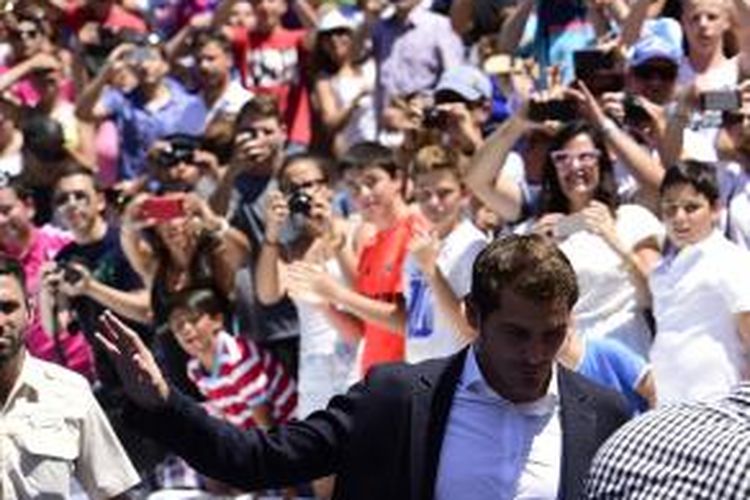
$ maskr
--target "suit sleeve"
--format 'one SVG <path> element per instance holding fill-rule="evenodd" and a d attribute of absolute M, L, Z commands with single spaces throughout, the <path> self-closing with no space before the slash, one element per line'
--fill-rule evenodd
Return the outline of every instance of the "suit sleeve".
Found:
<path fill-rule="evenodd" d="M 243 431 L 222 420 L 209 416 L 200 405 L 173 389 L 166 407 L 156 413 L 133 407 L 127 416 L 133 425 L 183 458 L 200 473 L 248 491 L 264 488 L 273 488 L 296 484 L 330 474 L 338 468 L 348 443 L 358 402 L 368 391 L 364 385 L 356 385 L 346 395 L 333 397 L 326 410 L 315 412 L 303 421 L 297 421 L 265 431 L 254 429 Z"/>

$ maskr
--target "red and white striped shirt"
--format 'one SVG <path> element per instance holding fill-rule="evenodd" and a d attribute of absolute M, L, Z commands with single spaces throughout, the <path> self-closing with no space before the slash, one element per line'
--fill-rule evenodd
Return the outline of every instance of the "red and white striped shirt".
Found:
<path fill-rule="evenodd" d="M 274 424 L 284 423 L 293 417 L 296 409 L 297 401 L 296 385 L 281 364 L 267 352 L 261 349 L 250 339 L 243 337 L 235 337 L 223 331 L 217 335 L 215 365 L 211 373 L 204 369 L 199 360 L 194 358 L 189 361 L 187 367 L 188 376 L 206 398 L 206 409 L 212 414 L 224 419 L 241 428 L 246 429 L 259 426 L 253 417 L 253 410 L 264 404 L 268 404 Z"/>

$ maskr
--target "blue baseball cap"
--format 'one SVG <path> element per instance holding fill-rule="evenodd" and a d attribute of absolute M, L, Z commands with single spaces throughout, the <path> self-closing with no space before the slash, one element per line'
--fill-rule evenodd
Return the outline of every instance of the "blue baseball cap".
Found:
<path fill-rule="evenodd" d="M 484 99 L 490 100 L 492 97 L 492 85 L 489 77 L 476 67 L 468 65 L 463 65 L 455 68 L 446 70 L 440 78 L 434 90 L 435 94 L 442 92 L 449 91 L 458 94 L 467 100 L 472 102 Z"/>
<path fill-rule="evenodd" d="M 653 35 L 649 35 L 642 38 L 634 45 L 632 55 L 630 62 L 630 67 L 637 67 L 651 60 L 656 59 L 666 60 L 672 63 L 676 66 L 679 66 L 682 55 L 682 49 L 669 41 L 659 36 Z"/>

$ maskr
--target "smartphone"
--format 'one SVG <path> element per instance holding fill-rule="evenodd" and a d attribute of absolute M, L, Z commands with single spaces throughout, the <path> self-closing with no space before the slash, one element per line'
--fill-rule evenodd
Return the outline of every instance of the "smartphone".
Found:
<path fill-rule="evenodd" d="M 552 100 L 548 101 L 530 101 L 528 114 L 530 120 L 538 122 L 551 121 L 556 121 L 567 122 L 575 120 L 579 117 L 578 108 L 576 102 L 571 100 Z"/>
<path fill-rule="evenodd" d="M 236 136 L 235 139 L 236 144 L 241 142 L 253 140 L 257 138 L 257 132 L 252 129 L 248 129 L 240 131 Z"/>
<path fill-rule="evenodd" d="M 575 51 L 573 56 L 575 73 L 576 77 L 581 79 L 587 76 L 608 70 L 615 70 L 616 62 L 613 51 L 592 50 L 583 50 Z"/>
<path fill-rule="evenodd" d="M 631 94 L 626 94 L 623 102 L 624 114 L 624 120 L 626 124 L 637 126 L 641 124 L 647 124 L 652 121 L 651 117 L 641 104 L 637 97 Z"/>
<path fill-rule="evenodd" d="M 703 110 L 734 111 L 741 108 L 741 96 L 738 90 L 721 90 L 717 91 L 709 91 L 701 93 L 699 97 L 700 107 Z"/>
<path fill-rule="evenodd" d="M 745 121 L 745 115 L 737 110 L 727 110 L 722 112 L 722 127 L 729 127 L 743 124 Z"/>
<path fill-rule="evenodd" d="M 585 220 L 581 214 L 573 214 L 562 217 L 555 226 L 554 231 L 554 236 L 559 239 L 564 239 L 575 233 L 586 229 Z"/>
<path fill-rule="evenodd" d="M 582 80 L 593 94 L 597 96 L 605 93 L 622 92 L 625 87 L 625 75 L 623 71 L 615 69 L 616 70 L 605 70 L 592 74 L 590 78 Z"/>
<path fill-rule="evenodd" d="M 148 199 L 143 202 L 140 208 L 140 219 L 152 219 L 158 222 L 168 221 L 176 218 L 183 217 L 185 212 L 182 198 L 164 197 L 155 196 Z"/>

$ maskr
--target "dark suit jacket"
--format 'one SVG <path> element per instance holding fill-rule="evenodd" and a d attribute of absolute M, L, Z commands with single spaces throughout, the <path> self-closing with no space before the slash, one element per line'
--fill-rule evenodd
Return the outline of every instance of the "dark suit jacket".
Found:
<path fill-rule="evenodd" d="M 131 417 L 146 432 L 186 459 L 198 470 L 206 475 L 247 490 L 297 484 L 335 472 L 337 476 L 335 498 L 358 500 L 431 499 L 434 495 L 434 487 L 443 435 L 456 386 L 463 367 L 466 350 L 454 356 L 413 365 L 388 365 L 373 369 L 365 380 L 351 388 L 347 394 L 333 398 L 326 410 L 317 412 L 303 421 L 279 427 L 267 433 L 256 431 L 243 432 L 229 424 L 210 417 L 197 405 L 174 390 L 165 409 L 158 412 L 133 411 Z M 558 376 L 563 436 L 563 454 L 559 499 L 577 499 L 581 493 L 583 480 L 596 449 L 614 430 L 627 420 L 627 405 L 619 396 L 561 367 Z"/>

